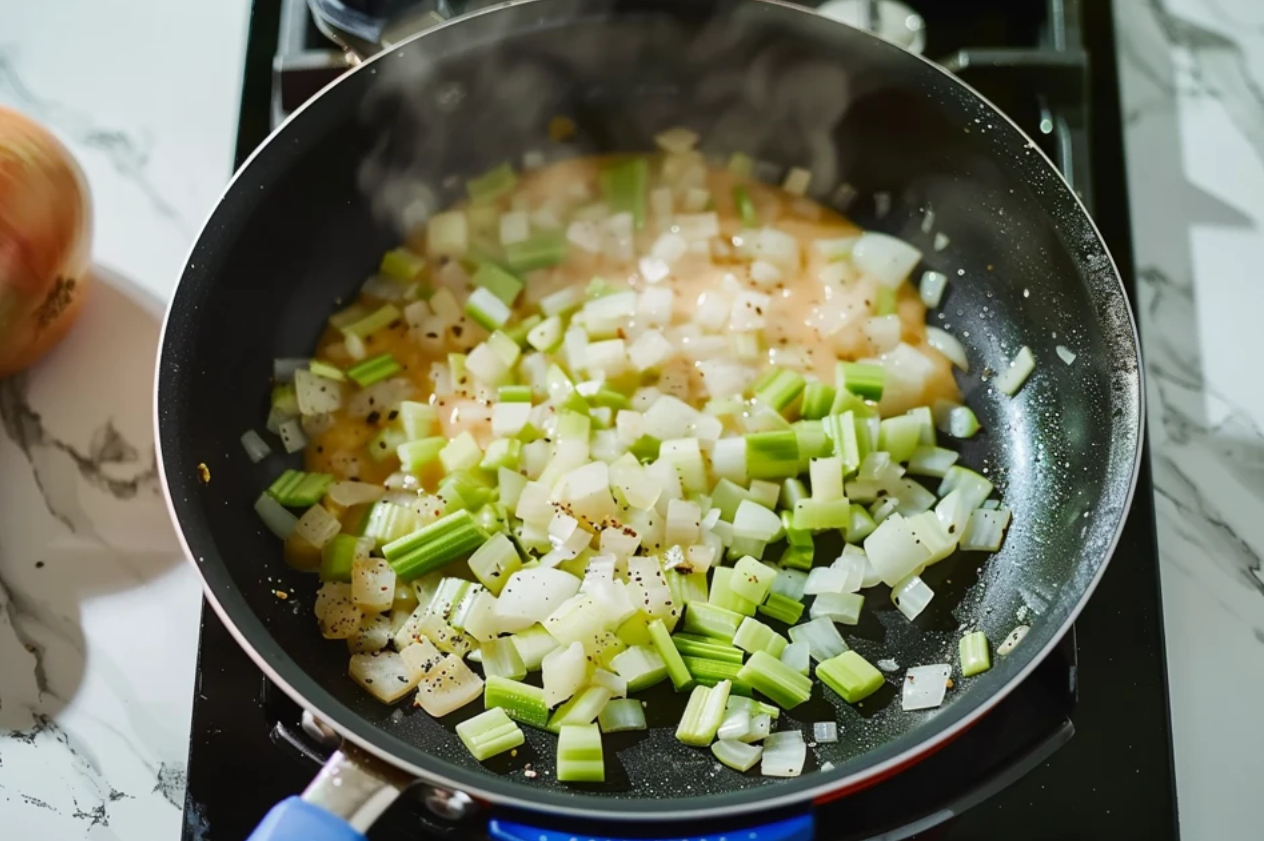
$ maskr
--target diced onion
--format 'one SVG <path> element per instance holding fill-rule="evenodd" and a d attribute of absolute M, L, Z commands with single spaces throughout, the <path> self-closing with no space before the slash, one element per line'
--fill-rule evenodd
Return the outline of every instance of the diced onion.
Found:
<path fill-rule="evenodd" d="M 889 235 L 871 232 L 865 232 L 857 241 L 852 252 L 852 261 L 860 271 L 876 280 L 884 286 L 895 287 L 904 281 L 922 258 L 921 252 L 909 244 Z"/>
<path fill-rule="evenodd" d="M 947 284 L 947 276 L 937 271 L 928 270 L 923 273 L 919 288 L 919 294 L 926 307 L 932 309 L 939 307 Z"/>
<path fill-rule="evenodd" d="M 1056 352 L 1059 357 L 1065 364 L 1070 365 L 1074 362 L 1077 357 L 1075 353 L 1065 346 L 1059 344 L 1056 348 Z"/>
<path fill-rule="evenodd" d="M 837 723 L 832 721 L 814 722 L 813 729 L 814 740 L 819 743 L 834 743 L 838 741 L 838 730 Z"/>
<path fill-rule="evenodd" d="M 327 491 L 329 498 L 336 504 L 349 507 L 355 505 L 373 502 L 381 498 L 385 490 L 380 486 L 365 482 L 346 481 L 332 484 Z"/>
<path fill-rule="evenodd" d="M 253 463 L 258 463 L 271 454 L 272 450 L 259 434 L 252 429 L 242 435 L 241 442 L 248 457 Z"/>
<path fill-rule="evenodd" d="M 936 664 L 910 668 L 906 673 L 903 684 L 902 709 L 909 711 L 936 708 L 942 704 L 946 694 L 948 681 L 952 670 L 949 664 Z"/>
<path fill-rule="evenodd" d="M 765 739 L 761 764 L 761 774 L 765 776 L 782 777 L 795 777 L 801 775 L 806 759 L 806 745 L 800 732 L 795 730 L 772 733 Z"/>
<path fill-rule="evenodd" d="M 891 598 L 901 612 L 912 622 L 928 605 L 935 595 L 932 589 L 917 575 L 912 575 L 892 587 Z"/>
<path fill-rule="evenodd" d="M 321 548 L 342 530 L 340 522 L 321 505 L 313 505 L 297 522 L 294 532 L 317 548 Z"/>
<path fill-rule="evenodd" d="M 956 337 L 939 328 L 932 326 L 927 326 L 926 331 L 927 343 L 942 354 L 957 367 L 965 372 L 969 372 L 969 363 L 964 346 Z"/>
<path fill-rule="evenodd" d="M 1005 394 L 1012 396 L 1020 389 L 1035 368 L 1035 360 L 1030 348 L 1024 346 L 1004 370 L 996 378 L 995 383 L 996 387 Z"/>

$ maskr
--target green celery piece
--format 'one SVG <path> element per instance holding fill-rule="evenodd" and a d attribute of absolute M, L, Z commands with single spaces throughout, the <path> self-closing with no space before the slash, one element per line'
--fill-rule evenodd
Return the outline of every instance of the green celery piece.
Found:
<path fill-rule="evenodd" d="M 504 162 L 483 174 L 467 181 L 467 191 L 472 202 L 476 204 L 485 204 L 493 202 L 512 192 L 517 187 L 518 181 L 517 176 L 509 162 Z"/>
<path fill-rule="evenodd" d="M 524 273 L 561 264 L 566 258 L 569 244 L 563 231 L 545 231 L 536 234 L 526 240 L 514 243 L 505 247 L 506 261 L 511 269 L 518 273 Z"/>
<path fill-rule="evenodd" d="M 876 692 L 884 685 L 885 681 L 880 671 L 854 651 L 849 650 L 826 661 L 819 663 L 816 669 L 816 676 L 849 703 L 858 703 Z"/>
<path fill-rule="evenodd" d="M 649 163 L 646 158 L 636 157 L 608 166 L 601 172 L 600 181 L 605 200 L 614 212 L 631 212 L 635 226 L 638 230 L 644 226 L 646 215 L 649 175 Z"/>
<path fill-rule="evenodd" d="M 442 567 L 471 552 L 487 540 L 487 535 L 475 522 L 469 511 L 458 511 L 432 523 L 413 533 L 383 546 L 383 553 L 401 579 L 409 581 Z"/>
<path fill-rule="evenodd" d="M 648 630 L 654 649 L 662 659 L 666 667 L 670 678 L 676 691 L 682 691 L 692 686 L 693 680 L 664 623 L 660 618 L 649 623 Z"/>
<path fill-rule="evenodd" d="M 992 667 L 988 641 L 984 631 L 975 631 L 962 637 L 959 644 L 962 677 L 971 677 L 987 671 Z"/>
<path fill-rule="evenodd" d="M 753 653 L 750 658 L 739 673 L 739 679 L 746 683 L 784 709 L 790 709 L 808 700 L 811 694 L 812 680 L 800 674 L 765 651 L 760 650 Z"/>
<path fill-rule="evenodd" d="M 515 301 L 524 288 L 523 281 L 509 272 L 491 263 L 484 263 L 476 271 L 471 280 L 476 287 L 483 288 L 489 291 L 506 305 L 512 307 Z"/>
<path fill-rule="evenodd" d="M 486 680 L 484 694 L 484 704 L 487 709 L 502 708 L 510 718 L 523 724 L 545 730 L 548 724 L 549 711 L 542 688 L 498 676 L 492 676 Z"/>
<path fill-rule="evenodd" d="M 358 539 L 352 534 L 336 534 L 322 549 L 322 558 L 319 573 L 321 580 L 327 582 L 350 582 L 353 562 Z"/>

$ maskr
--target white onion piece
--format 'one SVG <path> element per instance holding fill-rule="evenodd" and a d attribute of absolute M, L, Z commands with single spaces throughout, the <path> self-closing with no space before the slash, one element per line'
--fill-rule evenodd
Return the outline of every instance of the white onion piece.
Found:
<path fill-rule="evenodd" d="M 808 675 L 810 670 L 810 648 L 806 643 L 799 642 L 786 645 L 781 654 L 781 662 L 803 675 Z"/>
<path fill-rule="evenodd" d="M 1059 344 L 1056 348 L 1056 352 L 1059 357 L 1065 364 L 1070 365 L 1074 362 L 1077 357 L 1075 353 L 1065 346 Z"/>
<path fill-rule="evenodd" d="M 907 711 L 929 709 L 938 707 L 942 704 L 946 694 L 948 680 L 951 674 L 951 666 L 947 664 L 935 664 L 910 668 L 906 673 L 903 684 L 902 708 Z"/>
<path fill-rule="evenodd" d="M 309 371 L 300 369 L 293 373 L 300 412 L 304 415 L 312 415 L 332 413 L 342 407 L 342 384 L 313 374 Z"/>
<path fill-rule="evenodd" d="M 570 698 L 580 689 L 587 677 L 587 661 L 582 643 L 575 641 L 565 648 L 556 649 L 545 656 L 542 663 L 542 680 L 546 705 L 551 707 Z"/>
<path fill-rule="evenodd" d="M 304 449 L 307 445 L 308 439 L 304 432 L 303 426 L 299 419 L 293 418 L 279 424 L 277 433 L 281 440 L 286 453 L 291 454 Z"/>
<path fill-rule="evenodd" d="M 447 654 L 439 665 L 432 669 L 419 683 L 415 702 L 432 716 L 438 718 L 448 714 L 480 697 L 483 691 L 483 681 L 455 654 Z"/>
<path fill-rule="evenodd" d="M 383 558 L 372 558 L 368 556 L 368 544 L 372 542 L 367 540 L 365 545 L 357 543 L 357 554 L 352 563 L 352 601 L 365 612 L 382 612 L 390 610 L 394 597 L 396 574 L 393 568 Z"/>
<path fill-rule="evenodd" d="M 537 622 L 542 622 L 564 601 L 578 593 L 580 580 L 574 576 L 557 569 L 537 568 L 515 572 L 506 583 L 497 601 L 495 611 L 504 631 L 515 632 L 524 630 Z"/>
<path fill-rule="evenodd" d="M 936 252 L 941 252 L 949 246 L 950 242 L 950 238 L 946 235 L 942 233 L 936 233 L 934 238 L 933 247 Z"/>
<path fill-rule="evenodd" d="M 864 597 L 856 593 L 822 593 L 817 596 L 812 605 L 809 614 L 813 619 L 824 617 L 836 623 L 853 626 L 858 624 L 861 610 L 864 603 Z"/>
<path fill-rule="evenodd" d="M 895 348 L 900 342 L 902 330 L 902 324 L 897 314 L 887 316 L 876 316 L 868 318 L 863 325 L 862 330 L 869 341 L 878 353 L 885 353 Z M 927 327 L 928 334 L 934 328 Z"/>
<path fill-rule="evenodd" d="M 399 403 L 416 395 L 416 387 L 411 380 L 401 377 L 382 381 L 359 391 L 348 404 L 347 411 L 353 419 L 364 419 L 374 412 L 385 413 L 398 407 Z M 448 366 L 443 365 L 445 372 Z"/>
<path fill-rule="evenodd" d="M 837 723 L 832 721 L 814 722 L 813 729 L 814 740 L 819 743 L 834 743 L 838 741 L 838 730 Z"/>
<path fill-rule="evenodd" d="M 772 592 L 785 596 L 796 601 L 802 601 L 808 576 L 804 571 L 786 568 L 779 571 L 772 584 Z"/>
<path fill-rule="evenodd" d="M 997 648 L 997 655 L 1004 657 L 1011 653 L 1016 646 L 1022 641 L 1030 630 L 1030 626 L 1026 625 L 1018 625 L 1013 630 Z"/>
<path fill-rule="evenodd" d="M 927 270 L 922 277 L 919 289 L 919 294 L 926 307 L 933 309 L 940 305 L 947 283 L 947 276 L 937 271 Z"/>
<path fill-rule="evenodd" d="M 897 238 L 882 233 L 866 232 L 859 238 L 852 251 L 852 261 L 859 270 L 885 286 L 896 287 L 905 280 L 913 269 L 922 260 L 922 253 L 911 245 Z"/>
<path fill-rule="evenodd" d="M 848 543 L 839 557 L 831 564 L 831 568 L 842 573 L 843 577 L 840 593 L 855 593 L 863 587 L 868 567 L 867 557 L 863 549 Z"/>
<path fill-rule="evenodd" d="M 812 659 L 822 662 L 847 651 L 848 647 L 835 626 L 829 619 L 821 617 L 790 628 L 789 635 L 792 642 L 797 643 L 802 642 L 808 645 Z"/>
<path fill-rule="evenodd" d="M 817 567 L 810 570 L 804 586 L 804 594 L 809 595 L 816 595 L 830 593 L 838 594 L 843 592 L 843 588 L 847 582 L 847 575 L 843 570 L 826 567 Z"/>
<path fill-rule="evenodd" d="M 883 581 L 893 587 L 926 565 L 930 560 L 929 550 L 919 542 L 917 535 L 908 527 L 908 521 L 898 514 L 892 514 L 863 542 L 867 558 Z"/>
<path fill-rule="evenodd" d="M 297 516 L 284 507 L 265 491 L 257 500 L 254 507 L 267 528 L 277 537 L 284 540 L 293 532 L 298 520 Z"/>
<path fill-rule="evenodd" d="M 792 195 L 801 197 L 805 195 L 811 183 L 812 175 L 810 171 L 797 167 L 791 169 L 787 175 L 783 184 L 783 189 Z"/>
<path fill-rule="evenodd" d="M 375 698 L 383 703 L 390 704 L 399 700 L 416 687 L 420 678 L 407 668 L 400 654 L 394 652 L 383 651 L 369 654 L 352 654 L 348 670 L 349 676 Z"/>
<path fill-rule="evenodd" d="M 965 372 L 969 372 L 969 363 L 964 346 L 956 337 L 939 328 L 932 326 L 926 326 L 926 333 L 927 343 L 942 354 L 957 367 Z"/>
<path fill-rule="evenodd" d="M 806 761 L 806 745 L 800 732 L 796 730 L 772 733 L 764 741 L 764 749 L 761 761 L 761 774 L 765 776 L 780 777 L 795 777 L 800 775 Z"/>
<path fill-rule="evenodd" d="M 313 505 L 299 519 L 295 527 L 295 534 L 309 542 L 318 549 L 322 547 L 341 531 L 341 523 L 321 505 Z"/>
<path fill-rule="evenodd" d="M 891 598 L 899 610 L 911 621 L 923 612 L 934 596 L 934 591 L 915 573 L 892 587 Z"/>
<path fill-rule="evenodd" d="M 1035 359 L 1029 347 L 1024 346 L 1004 370 L 996 377 L 995 384 L 998 389 L 1008 395 L 1013 396 L 1022 386 L 1028 377 L 1035 369 Z"/>
<path fill-rule="evenodd" d="M 370 483 L 362 482 L 346 481 L 332 484 L 327 491 L 329 498 L 336 504 L 349 507 L 355 505 L 373 502 L 381 498 L 384 492 L 382 487 Z"/>
<path fill-rule="evenodd" d="M 241 442 L 248 457 L 252 463 L 258 463 L 272 453 L 271 449 L 258 433 L 251 429 L 242 435 Z"/>

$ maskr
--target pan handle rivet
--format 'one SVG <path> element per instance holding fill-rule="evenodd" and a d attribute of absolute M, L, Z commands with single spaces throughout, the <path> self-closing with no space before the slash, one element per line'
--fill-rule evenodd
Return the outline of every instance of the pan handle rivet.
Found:
<path fill-rule="evenodd" d="M 467 816 L 473 807 L 473 800 L 463 792 L 434 787 L 425 787 L 422 798 L 424 803 L 430 812 L 442 819 L 450 821 L 458 821 Z"/>

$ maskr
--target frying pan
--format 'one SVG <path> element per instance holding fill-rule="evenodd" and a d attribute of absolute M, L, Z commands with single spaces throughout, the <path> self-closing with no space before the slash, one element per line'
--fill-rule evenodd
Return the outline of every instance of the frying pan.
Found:
<path fill-rule="evenodd" d="M 167 315 L 160 352 L 156 405 L 161 473 L 173 516 L 214 609 L 262 670 L 343 744 L 305 794 L 274 808 L 256 838 L 357 838 L 402 789 L 420 781 L 435 812 L 465 817 L 464 832 L 527 840 L 592 833 L 593 819 L 604 822 L 603 834 L 684 836 L 740 826 L 766 838 L 812 836 L 812 806 L 872 783 L 925 756 L 975 722 L 1030 673 L 1068 628 L 1106 568 L 1133 491 L 1143 423 L 1137 336 L 1115 267 L 1085 209 L 1034 143 L 986 101 L 946 71 L 873 36 L 772 0 L 518 0 L 447 23 L 382 53 L 326 89 L 282 126 L 237 173 L 194 245 Z M 321 639 L 310 611 L 317 582 L 286 567 L 278 544 L 252 512 L 252 501 L 284 466 L 278 456 L 254 466 L 237 441 L 267 414 L 272 359 L 309 355 L 336 301 L 350 295 L 412 222 L 457 199 L 464 179 L 533 149 L 550 149 L 545 128 L 553 115 L 568 115 L 578 127 L 566 150 L 578 154 L 651 148 L 653 133 L 678 124 L 697 130 L 707 153 L 747 152 L 775 179 L 791 165 L 812 169 L 815 199 L 844 208 L 860 225 L 906 238 L 925 249 L 925 265 L 950 276 L 949 291 L 933 320 L 965 341 L 972 369 L 959 383 L 986 432 L 961 445 L 963 462 L 989 474 L 1015 516 L 1002 552 L 990 558 L 960 554 L 925 573 L 938 596 L 911 624 L 876 594 L 846 641 L 866 658 L 899 664 L 883 692 L 854 708 L 818 688 L 811 701 L 782 717 L 782 728 L 838 719 L 842 740 L 814 748 L 803 777 L 780 781 L 731 771 L 672 738 L 681 703 L 667 688 L 649 695 L 649 732 L 607 738 L 607 784 L 560 785 L 553 774 L 553 736 L 531 731 L 518 755 L 478 764 L 455 737 L 454 724 L 477 709 L 436 721 L 408 706 L 400 713 L 373 700 L 346 677 L 344 644 Z M 903 667 L 955 661 L 961 630 L 980 629 L 997 642 L 1018 625 L 1031 626 L 1026 638 L 985 675 L 958 683 L 939 710 L 905 713 L 895 691 Z M 1016 397 L 1001 395 L 989 381 L 1024 344 L 1033 350 L 1038 368 Z M 937 251 L 922 226 L 929 210 L 950 244 Z M 1072 364 L 1059 359 L 1059 345 L 1075 352 Z"/>

